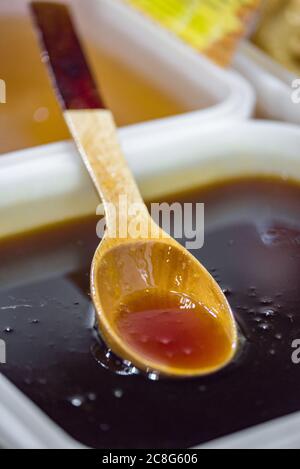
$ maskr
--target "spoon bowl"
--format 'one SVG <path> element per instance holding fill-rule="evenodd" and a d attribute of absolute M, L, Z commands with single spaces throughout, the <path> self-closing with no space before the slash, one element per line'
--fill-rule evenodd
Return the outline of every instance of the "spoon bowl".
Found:
<path fill-rule="evenodd" d="M 106 343 L 115 353 L 144 371 L 155 371 L 170 376 L 202 376 L 216 371 L 227 365 L 235 354 L 237 343 L 237 331 L 230 307 L 222 291 L 208 272 L 193 256 L 174 240 L 161 231 L 162 238 L 158 240 L 129 240 L 123 243 L 104 240 L 97 249 L 92 266 L 91 276 L 92 294 L 97 313 L 99 328 Z M 150 314 L 149 321 L 154 319 L 158 315 L 166 324 L 166 317 L 171 311 L 174 315 L 165 326 L 168 331 L 158 329 L 152 332 L 146 322 L 143 329 L 138 322 L 136 333 L 140 337 L 148 337 L 148 347 L 135 343 L 118 325 L 122 316 L 126 315 L 130 323 L 130 316 Z M 197 327 L 202 327 L 197 339 L 207 342 L 204 357 L 199 355 L 198 344 L 186 328 L 185 317 L 191 314 L 198 316 L 198 323 L 191 324 L 196 333 Z M 174 321 L 182 320 L 180 334 L 180 344 L 176 344 L 178 331 L 174 330 Z M 190 355 L 181 357 L 179 352 L 180 346 L 186 347 Z M 163 340 L 163 350 L 155 349 L 155 343 Z M 204 324 L 200 315 L 210 320 Z M 171 349 L 167 347 L 172 340 Z M 168 356 L 173 351 L 174 356 Z M 210 337 L 203 337 L 204 333 Z"/>

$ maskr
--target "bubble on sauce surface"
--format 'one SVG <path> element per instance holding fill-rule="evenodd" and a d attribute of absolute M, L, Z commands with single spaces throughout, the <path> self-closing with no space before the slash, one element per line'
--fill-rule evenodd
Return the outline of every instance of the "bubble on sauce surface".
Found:
<path fill-rule="evenodd" d="M 270 329 L 270 325 L 268 323 L 264 322 L 260 324 L 258 325 L 260 326 L 258 326 L 260 330 L 265 331 L 269 331 Z"/>
<path fill-rule="evenodd" d="M 87 393 L 79 394 L 75 394 L 67 398 L 67 401 L 73 406 L 77 408 L 82 408 L 89 409 L 91 405 L 93 405 L 97 400 L 97 394 L 94 392 L 85 392 Z"/>
<path fill-rule="evenodd" d="M 300 246 L 300 236 L 299 229 L 292 227 L 275 226 L 271 226 L 264 229 L 260 230 L 260 236 L 263 243 L 267 246 L 274 247 L 287 246 Z"/>
<path fill-rule="evenodd" d="M 85 400 L 83 396 L 82 396 L 76 395 L 78 396 L 73 396 L 68 399 L 69 401 L 74 407 L 79 408 L 83 405 Z"/>
<path fill-rule="evenodd" d="M 97 400 L 97 394 L 93 392 L 91 392 L 87 394 L 87 397 L 89 401 L 93 402 Z"/>
<path fill-rule="evenodd" d="M 295 319 L 295 314 L 291 313 L 289 313 L 288 312 L 287 317 L 289 320 L 289 321 L 293 323 Z"/>
<path fill-rule="evenodd" d="M 41 322 L 37 319 L 32 319 L 31 318 L 30 323 L 36 325 L 40 323 Z"/>
<path fill-rule="evenodd" d="M 222 288 L 223 293 L 227 298 L 233 295 L 233 290 L 228 287 L 223 287 L 225 288 Z"/>
<path fill-rule="evenodd" d="M 137 368 L 128 361 L 127 360 L 123 360 L 112 352 L 106 345 L 102 338 L 98 334 L 97 329 L 95 332 L 96 342 L 91 346 L 91 352 L 96 361 L 105 369 L 110 371 L 118 375 L 125 376 L 137 375 L 141 372 Z"/>
<path fill-rule="evenodd" d="M 250 289 L 249 293 L 248 294 L 249 297 L 252 298 L 256 298 L 258 294 L 257 293 L 256 289 Z"/>
<path fill-rule="evenodd" d="M 260 299 L 260 304 L 264 306 L 271 306 L 273 303 L 273 299 L 270 297 L 264 297 Z"/>
<path fill-rule="evenodd" d="M 156 371 L 151 371 L 151 370 L 147 372 L 147 376 L 150 381 L 157 381 L 159 380 L 161 375 L 160 374 L 160 373 Z"/>
<path fill-rule="evenodd" d="M 118 398 L 116 399 L 121 399 L 123 397 L 124 393 L 124 391 L 122 389 L 118 388 L 116 389 L 114 389 L 113 392 L 114 397 Z"/>

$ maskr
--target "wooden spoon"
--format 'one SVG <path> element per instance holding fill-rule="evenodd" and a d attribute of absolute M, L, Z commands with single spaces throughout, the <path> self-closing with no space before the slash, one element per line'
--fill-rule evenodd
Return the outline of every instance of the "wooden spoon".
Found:
<path fill-rule="evenodd" d="M 230 362 L 237 348 L 237 328 L 229 305 L 221 289 L 203 266 L 185 249 L 157 226 L 151 218 L 124 158 L 118 141 L 115 124 L 111 112 L 105 110 L 78 39 L 67 7 L 61 4 L 33 2 L 32 9 L 41 37 L 44 52 L 43 57 L 48 63 L 63 106 L 65 119 L 73 136 L 85 164 L 104 203 L 107 228 L 105 235 L 94 256 L 91 271 L 91 289 L 100 331 L 108 346 L 119 356 L 145 371 L 154 370 L 169 376 L 199 376 L 214 372 Z M 142 227 L 143 233 L 136 227 Z"/>

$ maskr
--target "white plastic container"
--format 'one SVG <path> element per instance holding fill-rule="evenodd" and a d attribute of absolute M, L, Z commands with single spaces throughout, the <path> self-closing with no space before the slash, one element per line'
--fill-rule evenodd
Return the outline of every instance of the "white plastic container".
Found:
<path fill-rule="evenodd" d="M 130 126 L 130 131 L 135 137 L 149 135 L 154 131 L 162 130 L 163 132 L 174 131 L 180 132 L 184 124 L 192 130 L 199 129 L 206 122 L 221 119 L 246 119 L 252 115 L 255 107 L 255 94 L 253 89 L 245 79 L 235 72 L 222 70 L 171 36 L 165 31 L 145 19 L 137 12 L 129 8 L 118 0 L 66 0 L 70 5 L 83 41 L 96 62 L 97 56 L 96 50 L 105 54 L 143 78 L 148 83 L 152 83 L 157 90 L 169 97 L 181 107 L 190 111 L 186 113 Z M 1 15 L 27 17 L 29 22 L 29 0 L 21 0 L 14 2 L 2 0 Z M 119 84 L 113 85 L 122 87 L 122 77 Z"/>
<path fill-rule="evenodd" d="M 134 68 L 138 67 L 139 72 L 151 79 L 159 88 L 173 94 L 193 109 L 202 109 L 184 115 L 185 123 L 192 128 L 197 128 L 205 121 L 231 117 L 242 118 L 252 113 L 255 98 L 249 87 L 250 83 L 257 94 L 257 112 L 260 117 L 300 124 L 300 106 L 292 102 L 292 82 L 296 77 L 286 70 L 249 42 L 242 43 L 234 61 L 233 65 L 239 76 L 232 71 L 222 69 L 177 38 L 135 10 L 127 6 L 120 0 L 86 0 L 83 10 L 81 0 L 76 0 L 78 20 L 86 37 L 101 48 L 105 49 Z M 152 131 L 163 124 L 165 131 L 175 129 L 180 132 L 182 120 L 176 116 L 165 120 L 135 126 L 134 133 Z M 242 75 L 249 83 L 242 82 Z M 169 80 L 170 72 L 175 79 Z"/>
<path fill-rule="evenodd" d="M 119 0 L 75 0 L 71 2 L 75 16 L 83 37 L 87 44 L 90 43 L 109 54 L 130 67 L 169 95 L 174 97 L 187 108 L 191 109 L 190 113 L 136 125 L 129 130 L 136 138 L 140 133 L 144 136 L 158 130 L 165 132 L 176 130 L 180 132 L 183 126 L 198 130 L 208 120 L 213 121 L 224 118 L 243 119 L 252 115 L 255 104 L 255 95 L 253 90 L 246 80 L 234 72 L 221 69 L 158 26 L 145 18 L 140 13 L 129 7 Z"/>
<path fill-rule="evenodd" d="M 169 193 L 199 186 L 206 183 L 244 175 L 276 175 L 300 181 L 300 162 L 299 157 L 300 129 L 295 126 L 264 122 L 252 122 L 236 123 L 230 122 L 226 124 L 209 125 L 195 133 L 155 134 L 152 139 L 133 139 L 126 129 L 120 132 L 121 141 L 131 167 L 136 176 L 146 198 L 162 198 Z M 0 236 L 82 214 L 94 213 L 98 201 L 95 192 L 73 144 L 66 142 L 11 154 L 0 158 L 0 186 L 1 190 L 0 207 Z M 0 440 L 4 446 L 20 448 L 61 448 L 80 447 L 55 425 L 5 379 L 0 374 Z M 228 436 L 225 441 L 210 443 L 209 447 L 300 447 L 299 432 L 294 429 L 300 425 L 300 413 L 238 435 Z M 68 259 L 64 259 L 61 268 L 72 270 L 73 266 Z M 221 218 L 217 221 L 221 224 L 227 222 Z M 26 275 L 35 275 L 34 270 Z M 16 270 L 13 275 L 19 275 Z"/>
<path fill-rule="evenodd" d="M 241 46 L 234 60 L 234 68 L 247 79 L 253 86 L 257 95 L 257 112 L 260 117 L 300 124 L 300 104 L 295 104 L 292 100 L 292 94 L 293 90 L 292 85 L 293 81 L 297 78 L 295 74 L 291 73 L 255 46 L 248 42 L 244 42 Z"/>

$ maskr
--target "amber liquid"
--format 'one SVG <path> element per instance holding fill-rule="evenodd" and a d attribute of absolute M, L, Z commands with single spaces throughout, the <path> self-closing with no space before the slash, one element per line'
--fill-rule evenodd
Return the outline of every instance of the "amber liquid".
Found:
<path fill-rule="evenodd" d="M 140 292 L 133 300 L 125 300 L 126 306 L 126 311 L 120 311 L 117 320 L 118 330 L 129 346 L 146 359 L 152 362 L 177 368 L 181 368 L 189 370 L 198 369 L 208 369 L 226 361 L 231 352 L 231 343 L 224 330 L 221 322 L 203 305 L 181 294 L 164 294 L 155 292 L 151 293 Z M 149 310 L 149 304 L 154 306 Z"/>
<path fill-rule="evenodd" d="M 59 107 L 46 70 L 41 60 L 37 39 L 34 32 L 30 18 L 21 16 L 1 16 L 1 4 L 0 7 L 0 28 L 1 32 L 0 51 L 0 79 L 5 80 L 7 91 L 6 104 L 0 104 L 0 153 L 11 151 L 70 138 Z M 118 125 L 122 126 L 183 113 L 188 110 L 183 104 L 159 89 L 145 77 L 137 73 L 116 59 L 107 55 L 92 44 L 85 44 L 87 49 L 89 58 L 106 104 L 113 112 Z"/>
<path fill-rule="evenodd" d="M 215 277 L 228 297 L 240 329 L 240 347 L 234 363 L 215 375 L 194 379 L 168 380 L 136 373 L 130 366 L 115 359 L 104 346 L 95 327 L 95 316 L 89 294 L 89 271 L 92 258 L 99 241 L 95 233 L 97 219 L 92 217 L 0 242 L 0 339 L 7 341 L 7 365 L 0 365 L 0 371 L 70 434 L 85 444 L 98 448 L 181 448 L 193 446 L 299 410 L 300 368 L 292 362 L 292 342 L 300 337 L 300 187 L 284 182 L 250 180 L 237 182 L 174 197 L 173 201 L 206 203 L 205 243 L 202 249 L 193 252 Z"/>

